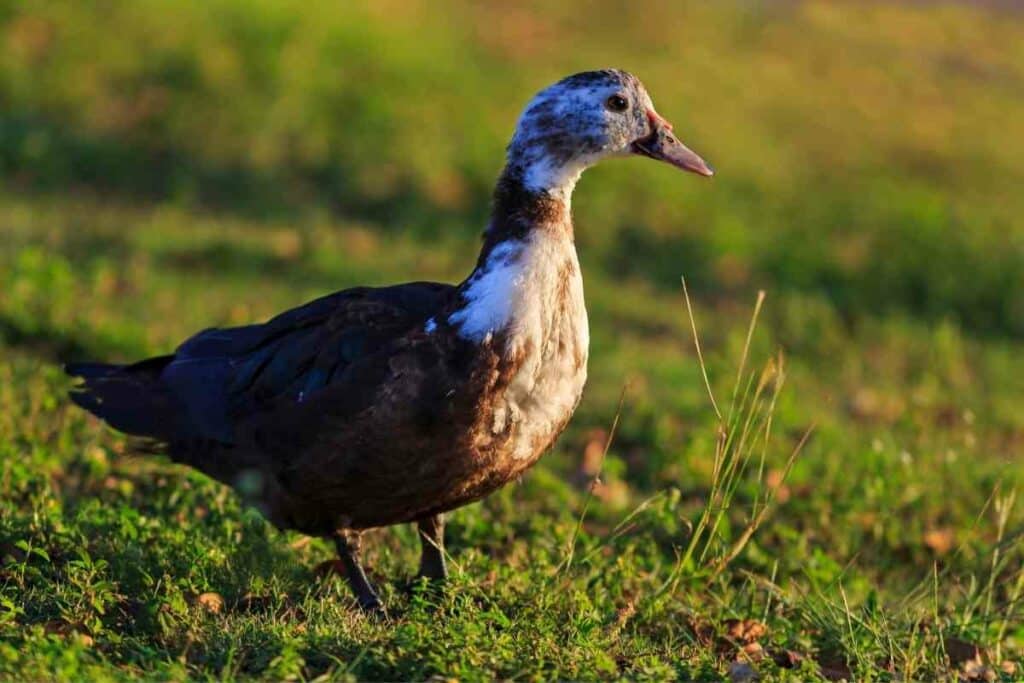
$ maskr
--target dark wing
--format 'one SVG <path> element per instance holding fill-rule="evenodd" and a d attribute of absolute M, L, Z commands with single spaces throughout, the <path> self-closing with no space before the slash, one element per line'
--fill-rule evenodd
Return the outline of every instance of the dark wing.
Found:
<path fill-rule="evenodd" d="M 282 400 L 300 403 L 344 379 L 353 364 L 420 326 L 443 308 L 455 290 L 453 285 L 420 282 L 380 288 L 357 288 L 335 293 L 279 315 L 264 324 L 202 331 L 185 342 L 171 355 L 128 366 L 85 364 L 67 366 L 68 373 L 86 380 L 71 396 L 76 402 L 124 432 L 165 442 L 210 441 L 228 445 L 235 442 L 236 428 L 250 416 L 260 413 Z"/>

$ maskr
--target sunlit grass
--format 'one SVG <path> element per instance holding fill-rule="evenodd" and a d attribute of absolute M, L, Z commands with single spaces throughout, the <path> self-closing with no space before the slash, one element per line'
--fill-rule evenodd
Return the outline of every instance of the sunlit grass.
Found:
<path fill-rule="evenodd" d="M 604 2 L 585 12 L 551 1 L 523 7 L 461 3 L 306 3 L 301 12 L 277 2 L 178 3 L 30 4 L 9 7 L 0 20 L 0 173 L 0 580 L 0 677 L 73 680 L 129 677 L 310 679 L 539 678 L 714 679 L 756 668 L 762 679 L 1020 677 L 1024 624 L 1019 455 L 1024 444 L 1022 323 L 1024 179 L 1023 15 L 957 3 L 690 3 L 621 9 Z M 61 360 L 128 359 L 166 352 L 199 328 L 250 323 L 344 286 L 419 279 L 460 280 L 473 265 L 492 183 L 519 108 L 534 90 L 571 71 L 609 65 L 628 67 L 647 83 L 660 111 L 719 171 L 708 184 L 637 159 L 611 162 L 586 174 L 573 200 L 592 334 L 590 381 L 577 415 L 556 448 L 520 483 L 452 516 L 447 547 L 455 572 L 446 595 L 405 588 L 416 562 L 416 536 L 408 527 L 374 531 L 367 542 L 368 564 L 396 620 L 378 625 L 358 616 L 346 586 L 314 571 L 333 554 L 328 543 L 275 532 L 224 488 L 162 462 L 127 455 L 123 440 L 67 405 Z"/>

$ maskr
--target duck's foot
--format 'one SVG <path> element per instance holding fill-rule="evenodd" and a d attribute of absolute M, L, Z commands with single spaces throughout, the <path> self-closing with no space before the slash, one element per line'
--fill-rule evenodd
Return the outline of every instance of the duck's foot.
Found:
<path fill-rule="evenodd" d="M 417 522 L 421 545 L 421 557 L 417 579 L 425 578 L 436 584 L 442 583 L 446 579 L 448 574 L 445 560 L 444 547 L 444 519 L 442 514 L 438 514 L 422 519 Z"/>
<path fill-rule="evenodd" d="M 344 566 L 346 578 L 352 590 L 361 609 L 369 615 L 386 619 L 387 613 L 379 597 L 368 580 L 360 560 L 361 538 L 361 532 L 343 528 L 335 533 L 334 538 L 339 558 Z"/>

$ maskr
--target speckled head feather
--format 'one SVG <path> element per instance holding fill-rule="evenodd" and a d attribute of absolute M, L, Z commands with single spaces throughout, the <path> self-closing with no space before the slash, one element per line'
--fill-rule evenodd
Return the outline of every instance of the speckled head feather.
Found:
<path fill-rule="evenodd" d="M 579 73 L 565 78 L 537 94 L 523 111 L 508 150 L 508 157 L 504 180 L 518 183 L 526 192 L 545 193 L 567 202 L 578 178 L 585 169 L 604 158 L 637 154 L 667 162 L 679 168 L 707 176 L 713 173 L 707 164 L 672 135 L 672 126 L 655 111 L 651 98 L 638 78 L 622 70 L 607 69 Z"/>
<path fill-rule="evenodd" d="M 509 171 L 517 175 L 527 189 L 556 191 L 568 185 L 569 191 L 581 172 L 604 157 L 627 155 L 633 141 L 648 134 L 651 130 L 646 111 L 653 110 L 653 104 L 642 83 L 633 75 L 621 70 L 608 69 L 579 73 L 568 77 L 543 90 L 532 99 L 521 116 L 508 150 Z M 625 110 L 619 110 L 614 106 L 624 102 Z"/>

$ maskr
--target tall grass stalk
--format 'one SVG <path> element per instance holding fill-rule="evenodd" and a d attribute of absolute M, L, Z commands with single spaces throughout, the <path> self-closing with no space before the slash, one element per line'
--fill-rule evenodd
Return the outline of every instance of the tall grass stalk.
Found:
<path fill-rule="evenodd" d="M 710 582 L 740 555 L 772 510 L 778 488 L 788 477 L 799 453 L 810 434 L 809 429 L 787 458 L 779 481 L 775 487 L 767 485 L 765 466 L 777 401 L 785 381 L 785 362 L 781 352 L 769 360 L 760 371 L 747 371 L 750 349 L 765 295 L 762 290 L 758 294 L 739 361 L 728 412 L 723 415 L 717 402 L 701 348 L 697 324 L 685 279 L 681 278 L 683 293 L 697 356 L 708 397 L 716 416 L 714 458 L 708 500 L 693 528 L 685 548 L 680 552 L 669 576 L 659 593 L 674 593 L 683 577 L 688 574 L 699 574 Z M 721 529 L 735 503 L 738 491 L 752 465 L 756 467 L 756 493 L 743 528 L 730 544 L 724 539 Z"/>
<path fill-rule="evenodd" d="M 595 489 L 600 483 L 600 479 L 606 457 L 613 441 L 618 427 L 625 398 L 628 387 L 628 383 L 622 387 L 613 421 L 604 445 L 595 475 L 589 485 L 582 509 L 573 533 L 570 539 L 564 559 L 557 569 L 556 574 L 566 571 L 571 567 L 579 537 L 582 531 L 584 521 L 594 496 Z"/>

